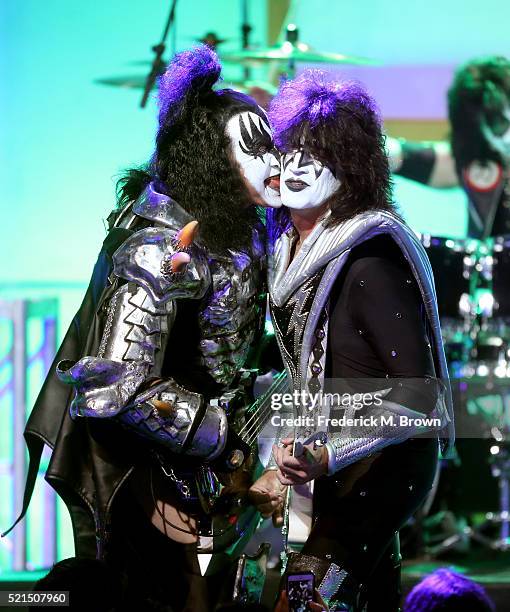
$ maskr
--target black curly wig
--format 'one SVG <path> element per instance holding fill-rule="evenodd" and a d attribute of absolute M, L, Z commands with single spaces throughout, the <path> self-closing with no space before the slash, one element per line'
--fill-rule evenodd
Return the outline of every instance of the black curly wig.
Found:
<path fill-rule="evenodd" d="M 286 82 L 271 103 L 269 115 L 276 146 L 285 153 L 303 148 L 328 167 L 342 183 L 328 203 L 331 209 L 330 224 L 337 224 L 367 210 L 390 210 L 395 212 L 392 200 L 392 187 L 384 137 L 375 103 L 357 83 L 330 81 L 325 72 L 313 70 L 305 72 L 295 80 Z"/>
<path fill-rule="evenodd" d="M 214 252 L 223 253 L 228 249 L 246 250 L 250 244 L 253 226 L 257 221 L 257 213 L 238 166 L 231 154 L 231 142 L 225 131 L 226 124 L 231 117 L 241 112 L 252 111 L 267 120 L 265 114 L 251 97 L 228 89 L 214 91 L 213 87 L 219 78 L 221 68 L 215 53 L 204 44 L 191 50 L 176 55 L 161 80 L 159 96 L 160 110 L 155 152 L 150 162 L 144 167 L 128 171 L 117 183 L 118 205 L 123 206 L 137 198 L 149 182 L 155 181 L 157 189 L 171 196 L 199 222 L 200 240 Z"/>
<path fill-rule="evenodd" d="M 475 59 L 465 64 L 458 69 L 448 93 L 448 109 L 451 128 L 451 145 L 459 177 L 464 168 L 474 160 L 484 161 L 492 160 L 497 162 L 501 161 L 499 154 L 492 149 L 483 134 L 481 126 L 484 121 L 490 126 L 500 117 L 510 101 L 510 60 L 500 56 L 489 56 Z"/>

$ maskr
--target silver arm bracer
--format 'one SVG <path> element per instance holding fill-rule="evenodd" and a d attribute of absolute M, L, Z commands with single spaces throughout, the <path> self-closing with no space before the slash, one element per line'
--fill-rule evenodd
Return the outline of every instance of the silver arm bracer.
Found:
<path fill-rule="evenodd" d="M 73 386 L 75 393 L 70 409 L 72 417 L 117 418 L 126 426 L 144 437 L 148 437 L 174 451 L 210 458 L 220 453 L 225 443 L 226 415 L 220 407 L 203 407 L 203 396 L 186 391 L 171 379 L 164 379 L 156 386 L 141 392 L 145 380 L 161 377 L 162 364 L 168 342 L 169 332 L 175 320 L 176 310 L 175 299 L 201 299 L 210 285 L 210 274 L 205 256 L 197 249 L 190 253 L 191 261 L 183 273 L 171 274 L 169 264 L 171 256 L 176 251 L 174 230 L 150 227 L 137 232 L 125 241 L 113 256 L 115 275 L 128 281 L 117 289 L 106 305 L 106 321 L 97 355 L 84 357 L 77 362 L 61 361 L 57 367 L 57 374 L 62 381 Z M 161 416 L 150 401 L 155 398 L 172 404 L 175 409 L 167 416 Z M 192 439 L 188 439 L 192 430 L 196 429 Z M 202 419 L 197 427 L 196 418 Z"/>
<path fill-rule="evenodd" d="M 132 283 L 127 283 L 117 289 L 106 306 L 106 320 L 97 356 L 85 356 L 76 362 L 62 361 L 57 365 L 57 374 L 62 381 L 74 387 L 75 393 L 70 409 L 72 417 L 85 416 L 99 418 L 108 418 L 120 414 L 145 380 L 150 376 L 157 376 L 161 370 L 161 363 L 168 334 L 175 317 L 175 304 L 171 300 L 157 307 L 144 289 Z"/>
<path fill-rule="evenodd" d="M 225 447 L 228 427 L 227 417 L 224 409 L 217 405 L 205 404 L 204 397 L 200 394 L 192 392 L 179 385 L 170 377 L 146 391 L 140 393 L 118 417 L 125 426 L 136 431 L 140 435 L 156 442 L 174 452 L 200 457 L 211 460 L 219 456 Z M 155 407 L 155 400 L 172 406 L 167 416 Z M 196 431 L 191 433 L 194 426 Z"/>
<path fill-rule="evenodd" d="M 449 419 L 444 393 L 440 392 L 437 398 L 436 406 L 430 414 L 421 413 L 389 400 L 384 399 L 380 406 L 370 408 L 370 415 L 373 419 L 374 425 L 368 427 L 365 423 L 361 426 L 344 427 L 339 434 L 331 436 L 326 444 L 328 455 L 328 474 L 331 475 L 363 458 L 376 453 L 391 445 L 397 444 L 419 435 L 440 431 L 448 423 Z M 345 417 L 356 418 L 355 411 L 346 410 Z"/>

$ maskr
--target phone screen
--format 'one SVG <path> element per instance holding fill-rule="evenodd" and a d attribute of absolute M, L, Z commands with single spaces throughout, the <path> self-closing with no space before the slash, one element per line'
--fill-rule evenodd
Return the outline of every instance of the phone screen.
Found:
<path fill-rule="evenodd" d="M 314 591 L 314 573 L 301 573 L 299 574 L 289 574 L 287 577 L 287 594 L 289 605 L 289 612 L 306 612 L 308 609 L 308 603 L 313 601 Z"/>

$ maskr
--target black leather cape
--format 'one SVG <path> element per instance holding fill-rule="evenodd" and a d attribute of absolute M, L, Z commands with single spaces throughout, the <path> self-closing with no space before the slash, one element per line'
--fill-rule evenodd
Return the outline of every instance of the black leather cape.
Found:
<path fill-rule="evenodd" d="M 98 350 L 104 324 L 105 315 L 102 306 L 118 286 L 110 284 L 109 277 L 113 268 L 112 255 L 120 245 L 133 231 L 113 226 L 103 244 L 84 299 L 63 340 L 26 425 L 24 433 L 30 459 L 23 504 L 20 516 L 6 534 L 25 516 L 34 488 L 44 444 L 50 446 L 53 450 L 45 478 L 63 499 L 70 512 L 77 556 L 102 557 L 107 539 L 110 512 L 114 496 L 133 469 L 136 455 L 136 442 L 130 434 L 106 420 L 80 419 L 72 420 L 68 411 L 74 390 L 58 380 L 55 371 L 56 364 L 63 359 L 77 360 L 86 355 L 95 354 Z"/>

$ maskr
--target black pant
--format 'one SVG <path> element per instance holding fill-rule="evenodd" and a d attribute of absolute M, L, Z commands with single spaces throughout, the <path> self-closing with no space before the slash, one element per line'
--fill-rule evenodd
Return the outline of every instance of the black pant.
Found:
<path fill-rule="evenodd" d="M 357 582 L 363 585 L 362 592 L 369 611 L 392 612 L 399 609 L 400 587 L 400 573 L 393 554 L 393 544 L 398 531 L 418 508 L 431 488 L 437 464 L 438 454 L 437 440 L 421 438 L 385 448 L 365 473 L 355 480 L 349 492 L 345 492 L 345 481 L 349 468 L 340 471 L 334 476 L 317 480 L 314 498 L 316 520 L 302 553 L 333 561 L 350 573 Z"/>
<path fill-rule="evenodd" d="M 207 577 L 201 577 L 195 544 L 180 544 L 172 541 L 152 525 L 138 503 L 130 497 L 128 492 L 121 492 L 116 500 L 113 513 L 111 538 L 107 548 L 107 562 L 120 570 L 126 578 L 127 588 L 126 603 L 123 610 L 183 612 L 212 612 L 218 605 L 231 600 L 235 573 L 233 563 L 223 571 Z"/>

